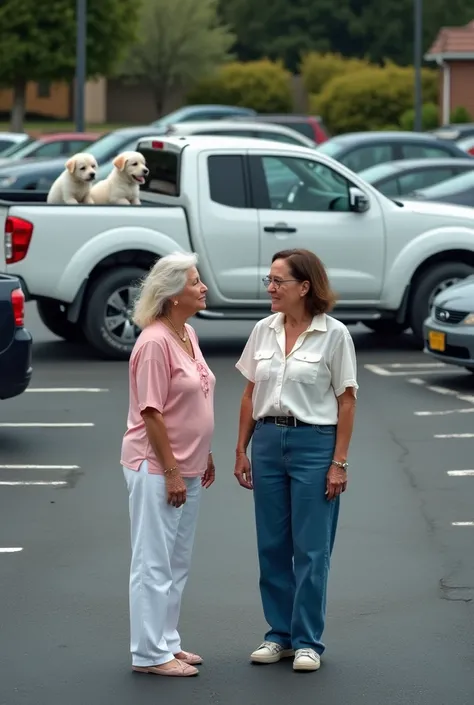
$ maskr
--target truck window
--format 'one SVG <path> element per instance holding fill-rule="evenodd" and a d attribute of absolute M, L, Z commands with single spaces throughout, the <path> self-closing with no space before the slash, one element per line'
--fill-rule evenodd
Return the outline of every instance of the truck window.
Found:
<path fill-rule="evenodd" d="M 180 160 L 179 155 L 162 149 L 144 148 L 140 150 L 146 160 L 147 165 L 150 171 L 147 179 L 141 190 L 148 192 L 163 194 L 171 196 L 179 196 L 179 182 Z"/>
<path fill-rule="evenodd" d="M 245 186 L 244 163 L 244 158 L 239 155 L 213 155 L 208 158 L 208 167 L 210 191 L 211 200 L 219 204 L 235 208 L 247 208 L 247 202 Z"/>

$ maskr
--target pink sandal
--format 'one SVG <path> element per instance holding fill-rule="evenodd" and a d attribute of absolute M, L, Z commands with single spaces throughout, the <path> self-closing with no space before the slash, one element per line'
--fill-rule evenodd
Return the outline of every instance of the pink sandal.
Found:
<path fill-rule="evenodd" d="M 132 666 L 132 670 L 135 672 L 157 675 L 175 677 L 186 677 L 198 675 L 198 669 L 182 660 L 177 660 L 177 665 L 170 668 L 164 668 L 160 665 L 150 666 L 144 667 Z"/>

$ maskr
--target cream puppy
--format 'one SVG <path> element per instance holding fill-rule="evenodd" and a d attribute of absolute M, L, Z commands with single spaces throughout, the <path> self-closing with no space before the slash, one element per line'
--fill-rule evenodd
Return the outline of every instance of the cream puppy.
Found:
<path fill-rule="evenodd" d="M 144 183 L 149 171 L 146 165 L 145 159 L 141 153 L 133 151 L 120 153 L 113 162 L 113 169 L 107 178 L 95 184 L 91 189 L 91 193 L 94 203 L 99 204 L 124 204 L 140 205 L 139 190 L 139 185 Z"/>
<path fill-rule="evenodd" d="M 98 167 L 96 160 L 90 153 L 78 153 L 69 158 L 65 165 L 65 169 L 55 181 L 50 188 L 47 198 L 47 203 L 54 204 L 92 204 L 93 201 L 90 194 L 92 182 L 95 178 Z"/>

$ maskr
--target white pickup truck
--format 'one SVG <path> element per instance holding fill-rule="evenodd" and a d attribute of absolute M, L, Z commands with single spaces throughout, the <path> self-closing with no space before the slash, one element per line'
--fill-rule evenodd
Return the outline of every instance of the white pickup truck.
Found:
<path fill-rule="evenodd" d="M 444 288 L 474 272 L 474 210 L 442 204 L 390 200 L 339 163 L 313 149 L 278 143 L 234 137 L 147 137 L 137 147 L 145 156 L 151 172 L 141 192 L 142 206 L 47 205 L 33 200 L 46 197 L 32 191 L 30 197 L 9 192 L 10 201 L 0 200 L 0 226 L 6 234 L 0 240 L 0 270 L 19 277 L 27 298 L 36 300 L 41 318 L 49 329 L 66 340 L 86 340 L 105 358 L 127 359 L 138 333 L 129 318 L 137 282 L 157 258 L 177 250 L 198 252 L 200 272 L 209 289 L 207 310 L 200 315 L 210 319 L 257 319 L 269 314 L 268 296 L 261 280 L 268 272 L 273 253 L 283 248 L 304 247 L 315 251 L 324 262 L 339 301 L 333 315 L 348 324 L 361 322 L 382 335 L 394 335 L 410 328 L 421 345 L 422 325 L 435 295 Z"/>

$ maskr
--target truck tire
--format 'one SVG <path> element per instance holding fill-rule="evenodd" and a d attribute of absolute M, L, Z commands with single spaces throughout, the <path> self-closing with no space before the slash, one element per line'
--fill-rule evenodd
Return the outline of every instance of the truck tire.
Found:
<path fill-rule="evenodd" d="M 422 347 L 424 343 L 423 334 L 423 323 L 428 316 L 434 299 L 437 294 L 474 273 L 474 268 L 470 265 L 459 262 L 447 262 L 434 265 L 424 273 L 419 280 L 415 282 L 411 298 L 411 303 L 409 307 L 409 313 L 410 325 L 417 343 Z"/>
<path fill-rule="evenodd" d="M 77 343 L 81 343 L 85 341 L 85 337 L 80 323 L 73 323 L 67 320 L 67 315 L 66 306 L 59 301 L 52 299 L 42 298 L 37 300 L 37 308 L 39 316 L 43 324 L 55 335 L 69 342 Z"/>
<path fill-rule="evenodd" d="M 85 338 L 103 359 L 120 360 L 127 360 L 129 357 L 140 331 L 131 320 L 133 302 L 139 282 L 146 273 L 143 269 L 133 266 L 107 270 L 102 276 L 95 281 L 89 293 L 85 304 L 84 325 Z"/>

